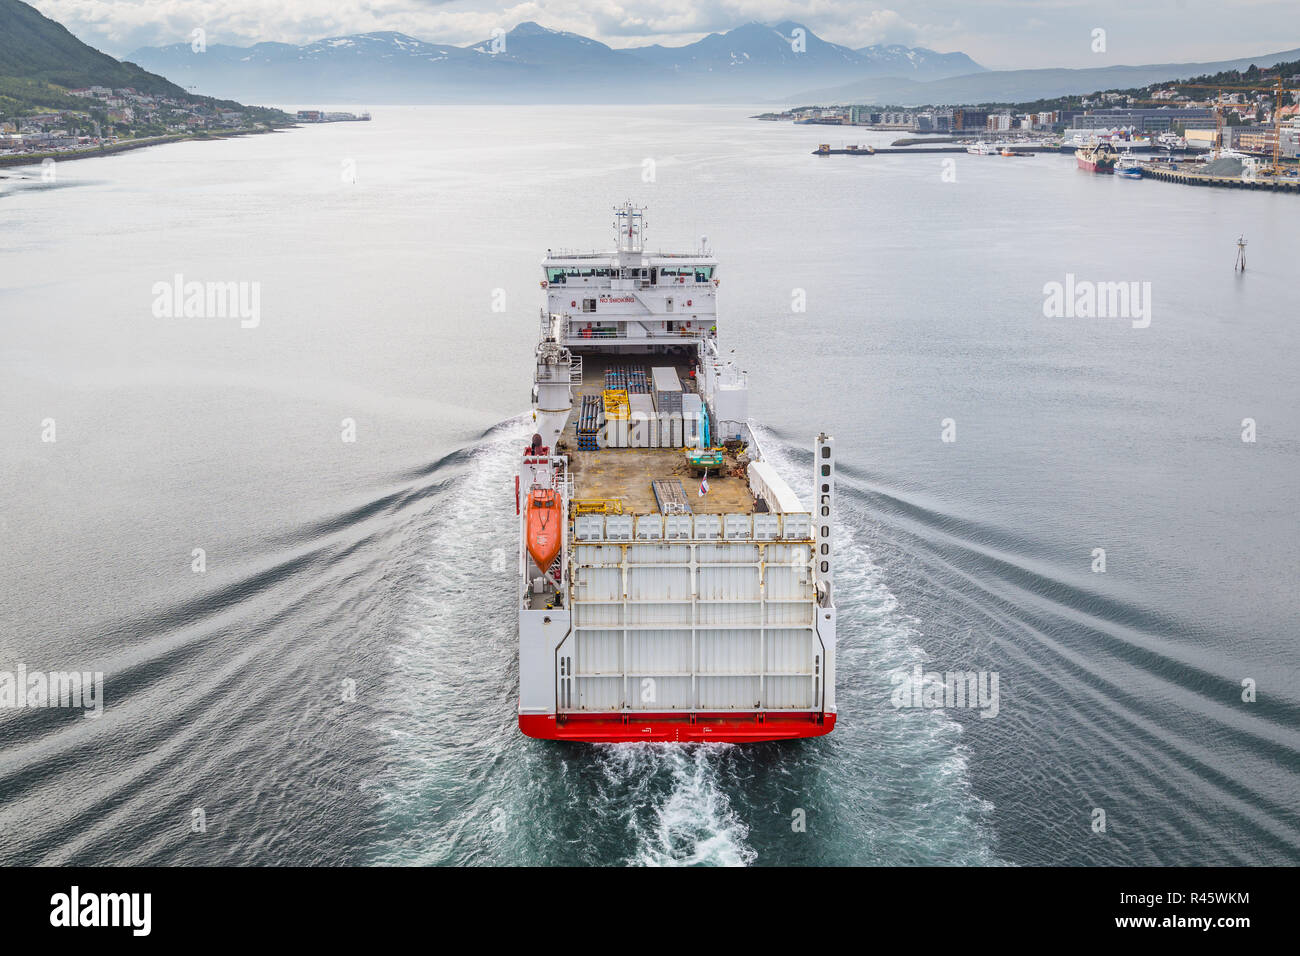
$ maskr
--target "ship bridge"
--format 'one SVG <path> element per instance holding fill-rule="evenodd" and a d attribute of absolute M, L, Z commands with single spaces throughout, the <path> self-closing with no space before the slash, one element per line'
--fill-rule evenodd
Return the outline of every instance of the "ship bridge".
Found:
<path fill-rule="evenodd" d="M 707 238 L 702 236 L 698 248 L 692 253 L 648 252 L 644 247 L 644 211 L 628 203 L 615 210 L 616 249 L 606 252 L 568 252 L 550 249 L 544 261 L 542 286 L 548 298 L 544 314 L 560 317 L 559 342 L 571 349 L 613 351 L 660 351 L 693 345 L 716 336 L 718 264 L 708 249 Z"/>

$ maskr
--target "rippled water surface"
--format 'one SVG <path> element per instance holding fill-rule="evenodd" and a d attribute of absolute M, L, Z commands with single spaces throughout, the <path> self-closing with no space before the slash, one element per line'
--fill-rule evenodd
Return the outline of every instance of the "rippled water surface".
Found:
<path fill-rule="evenodd" d="M 59 164 L 53 184 L 31 169 L 0 172 L 0 532 L 0 670 L 103 670 L 107 707 L 96 721 L 66 710 L 0 710 L 0 862 L 13 863 L 1155 864 L 1300 863 L 1300 619 L 1296 600 L 1300 379 L 1295 373 L 1296 199 L 1088 176 L 1067 157 L 956 157 L 954 183 L 937 156 L 810 157 L 815 144 L 843 133 L 752 121 L 732 108 L 600 107 L 558 118 L 538 109 L 376 108 L 374 120 Z M 610 205 L 629 197 L 649 203 L 649 245 L 689 246 L 706 233 L 722 261 L 720 337 L 748 369 L 763 445 L 801 492 L 816 431 L 835 434 L 841 463 L 839 722 L 831 737 L 792 744 L 706 747 L 550 745 L 516 732 L 513 467 L 526 419 L 544 249 L 607 244 Z M 893 708 L 891 675 L 920 663 L 926 670 L 998 673 L 1000 712 Z M 1044 318 L 1043 285 L 1066 278 L 1152 283 L 1152 321 Z M 260 320 L 155 318 L 153 285 L 184 279 L 260 283 Z M 1249 238 L 1249 272 L 1233 274 L 1236 237 Z"/>

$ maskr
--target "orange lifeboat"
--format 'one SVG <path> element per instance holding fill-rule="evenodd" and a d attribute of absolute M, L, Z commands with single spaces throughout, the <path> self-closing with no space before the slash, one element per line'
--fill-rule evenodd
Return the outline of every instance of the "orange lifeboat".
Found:
<path fill-rule="evenodd" d="M 538 568 L 545 574 L 560 551 L 562 523 L 560 512 L 560 499 L 554 489 L 534 488 L 529 492 L 526 515 L 526 536 L 527 548 Z"/>

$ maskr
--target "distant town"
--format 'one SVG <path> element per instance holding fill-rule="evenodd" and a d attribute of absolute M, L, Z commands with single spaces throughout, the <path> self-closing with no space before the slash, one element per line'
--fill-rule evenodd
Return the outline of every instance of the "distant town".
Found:
<path fill-rule="evenodd" d="M 319 123 L 361 121 L 370 121 L 371 115 L 367 112 L 356 113 L 346 112 L 329 112 L 318 110 L 298 110 L 296 116 L 298 121 L 304 123 Z"/>
<path fill-rule="evenodd" d="M 371 120 L 369 112 L 331 112 L 323 110 L 299 110 L 294 119 L 278 110 L 257 107 L 229 108 L 206 99 L 196 100 L 140 92 L 132 88 L 88 87 L 68 90 L 65 95 L 88 101 L 84 110 L 69 109 L 8 116 L 0 111 L 0 160 L 12 161 L 109 150 L 114 151 L 134 145 L 144 145 L 190 136 L 263 132 L 297 123 L 327 123 Z"/>
<path fill-rule="evenodd" d="M 1300 87 L 1300 74 L 1282 76 L 1282 97 L 1273 89 L 1278 77 L 1244 74 L 1219 80 L 1222 87 L 1244 86 L 1256 79 L 1258 89 L 1195 93 L 1189 88 L 1206 84 L 1180 82 L 1143 90 L 1095 93 L 1085 97 L 1066 98 L 1058 103 L 1013 106 L 886 108 L 871 105 L 803 106 L 781 112 L 760 114 L 757 119 L 810 125 L 849 126 L 933 136 L 1001 139 L 1017 135 L 1029 138 L 1059 138 L 1063 144 L 1107 137 L 1153 138 L 1161 134 L 1177 134 L 1190 149 L 1230 148 L 1243 153 L 1271 156 L 1277 143 L 1280 158 L 1293 159 L 1300 155 L 1300 106 L 1284 101 Z"/>
<path fill-rule="evenodd" d="M 67 90 L 65 96 L 85 101 L 85 109 L 66 109 L 7 115 L 0 111 L 0 161 L 103 151 L 190 136 L 267 131 L 292 124 L 292 119 L 282 111 L 258 107 L 230 108 L 206 98 L 193 99 L 140 92 L 132 88 L 87 87 Z"/>

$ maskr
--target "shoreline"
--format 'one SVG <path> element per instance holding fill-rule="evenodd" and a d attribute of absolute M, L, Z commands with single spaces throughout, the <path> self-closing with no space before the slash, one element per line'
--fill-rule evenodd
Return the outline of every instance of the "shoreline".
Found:
<path fill-rule="evenodd" d="M 300 128 L 298 123 L 283 126 L 253 129 L 224 131 L 218 134 L 201 135 L 192 133 L 175 134 L 141 140 L 135 140 L 83 150 L 60 151 L 0 156 L 0 168 L 33 165 L 38 165 L 48 158 L 60 162 L 103 157 L 147 147 L 179 142 L 223 140 L 240 136 L 270 134 Z"/>

